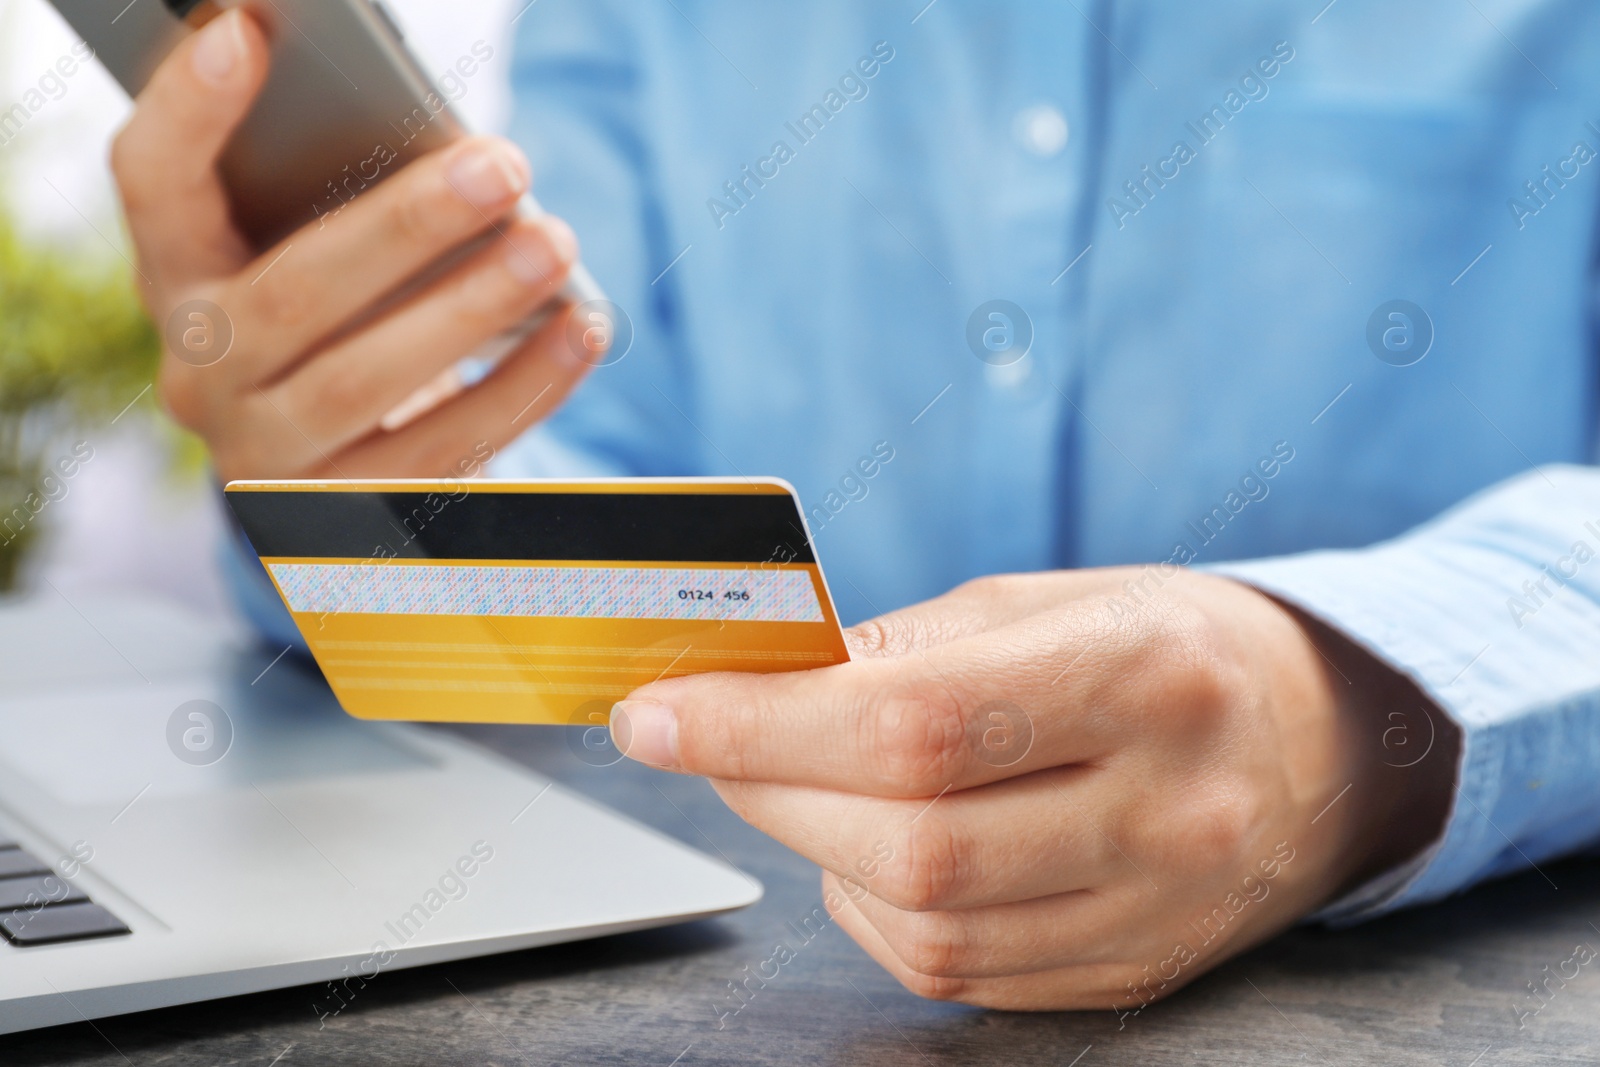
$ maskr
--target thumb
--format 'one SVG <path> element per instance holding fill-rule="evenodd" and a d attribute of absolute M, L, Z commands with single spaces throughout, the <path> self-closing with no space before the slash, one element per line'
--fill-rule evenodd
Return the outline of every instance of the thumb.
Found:
<path fill-rule="evenodd" d="M 267 42 L 259 25 L 239 9 L 230 9 L 181 42 L 162 63 L 135 102 L 134 113 L 112 145 L 112 164 L 130 229 L 144 264 L 164 280 L 179 283 L 236 272 L 249 260 L 252 251 L 233 225 L 228 199 L 216 166 L 231 134 L 246 115 L 266 75 L 269 58 Z"/>

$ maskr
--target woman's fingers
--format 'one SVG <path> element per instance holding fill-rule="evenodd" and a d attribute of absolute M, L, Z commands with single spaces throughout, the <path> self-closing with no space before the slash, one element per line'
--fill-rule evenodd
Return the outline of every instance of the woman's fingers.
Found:
<path fill-rule="evenodd" d="M 223 367 L 236 378 L 264 386 L 298 367 L 306 350 L 349 328 L 395 289 L 450 253 L 468 258 L 450 270 L 458 278 L 464 266 L 509 250 L 540 223 L 501 223 L 530 184 L 530 169 L 522 152 L 509 142 L 495 137 L 473 137 L 424 157 L 364 193 L 333 216 L 310 224 L 263 253 L 216 297 L 233 321 L 240 354 Z M 563 273 L 575 250 L 553 258 L 535 247 L 511 257 L 523 293 L 553 291 L 552 276 Z M 550 222 L 545 235 L 568 246 L 575 244 L 564 224 Z M 456 253 L 460 245 L 482 235 L 487 238 L 482 246 Z M 419 378 L 408 384 L 414 389 L 427 379 Z M 442 289 L 436 281 L 429 291 L 436 294 Z"/>
<path fill-rule="evenodd" d="M 1029 973 L 1016 973 L 1000 977 L 961 977 L 926 973 L 909 963 L 853 902 L 850 893 L 860 893 L 830 873 L 823 874 L 823 901 L 844 930 L 878 963 L 911 992 L 928 999 L 949 1000 L 993 1009 L 1022 1011 L 1120 1009 L 1140 1003 L 1126 988 L 1139 974 L 1139 968 L 1116 962 L 1085 964 Z M 906 954 L 918 959 L 917 952 L 907 948 Z M 1178 988 L 1173 981 L 1162 993 Z"/>
<path fill-rule="evenodd" d="M 576 241 L 566 224 L 550 216 L 535 220 L 520 220 L 509 226 L 505 239 L 494 238 L 451 273 L 362 330 L 335 344 L 265 391 L 316 448 L 333 455 L 372 432 L 386 415 L 443 371 L 555 297 L 577 252 Z"/>
<path fill-rule="evenodd" d="M 1057 571 L 1046 574 L 997 575 L 971 580 L 938 597 L 875 617 L 846 630 L 845 639 L 852 656 L 873 657 L 900 656 L 1005 626 L 1074 598 L 1110 591 L 1113 587 L 1103 571 Z"/>
<path fill-rule="evenodd" d="M 1221 690 L 1201 640 L 1191 640 L 1183 620 L 1115 615 L 1099 595 L 1082 597 L 1018 622 L 898 657 L 867 658 L 811 671 L 770 674 L 722 673 L 673 678 L 642 687 L 616 706 L 611 725 L 621 752 L 659 767 L 726 780 L 779 782 L 889 797 L 927 797 L 1104 756 L 1156 727 L 1179 742 L 1208 723 Z"/>
<path fill-rule="evenodd" d="M 908 968 L 928 976 L 952 978 L 988 978 L 1027 974 L 1091 964 L 1112 963 L 1140 955 L 1140 946 L 1154 935 L 1147 929 L 1130 928 L 1126 920 L 1129 910 L 1126 889 L 1103 894 L 1085 891 L 968 909 L 918 912 L 901 910 L 869 893 L 857 892 L 850 902 Z"/>
<path fill-rule="evenodd" d="M 567 326 L 572 309 L 564 306 L 543 323 L 532 337 L 500 362 L 490 376 L 395 432 L 378 432 L 353 446 L 338 459 L 339 477 L 375 477 L 457 475 L 472 460 L 484 461 L 556 408 L 592 367 L 568 346 Z"/>
<path fill-rule="evenodd" d="M 738 815 L 836 875 L 859 881 L 886 904 L 907 912 L 945 911 L 1022 901 L 1088 889 L 1100 890 L 1140 877 L 1122 848 L 1134 849 L 1119 821 L 1116 781 L 1092 768 L 1066 766 L 974 789 L 949 792 L 932 801 L 883 799 L 805 787 L 737 782 L 715 782 L 718 792 Z"/>
<path fill-rule="evenodd" d="M 525 320 L 557 294 L 578 251 L 571 230 L 558 220 L 511 217 L 532 179 L 521 151 L 500 137 L 467 138 L 400 168 L 394 147 L 377 144 L 370 157 L 329 178 L 350 192 L 345 203 L 264 252 L 252 249 L 232 223 L 232 208 L 217 165 L 264 81 L 270 57 L 263 30 L 238 9 L 223 12 L 180 44 L 155 73 L 113 149 L 113 164 L 148 283 L 147 305 L 159 323 L 185 315 L 161 371 L 160 395 L 174 417 L 203 436 L 223 477 L 455 473 L 462 461 L 478 463 L 555 407 L 599 356 L 571 350 L 564 333 L 567 311 L 555 311 L 538 337 L 520 345 L 479 387 L 465 389 L 453 365 Z"/>
<path fill-rule="evenodd" d="M 252 254 L 232 224 L 228 198 L 215 168 L 228 139 L 248 111 L 267 73 L 268 49 L 262 30 L 242 9 L 232 9 L 215 18 L 200 31 L 182 42 L 156 71 L 137 100 L 131 117 L 112 145 L 112 165 L 143 270 L 166 285 L 182 285 L 235 272 L 242 268 Z"/>

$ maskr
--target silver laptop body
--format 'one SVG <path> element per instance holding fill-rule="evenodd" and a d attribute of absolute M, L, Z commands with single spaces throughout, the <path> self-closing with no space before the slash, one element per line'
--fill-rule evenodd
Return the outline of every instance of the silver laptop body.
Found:
<path fill-rule="evenodd" d="M 136 599 L 90 601 L 49 591 L 25 602 L 0 602 L 0 847 L 0 953 L 0 1033 L 306 983 L 308 1014 L 335 1016 L 390 970 L 673 923 L 736 909 L 758 900 L 762 887 L 747 875 L 623 818 L 548 780 L 442 731 L 349 719 L 312 671 L 169 605 Z"/>

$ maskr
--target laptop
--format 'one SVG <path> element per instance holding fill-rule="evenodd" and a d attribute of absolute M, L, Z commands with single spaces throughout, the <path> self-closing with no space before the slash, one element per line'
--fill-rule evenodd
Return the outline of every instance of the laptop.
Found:
<path fill-rule="evenodd" d="M 409 724 L 359 721 L 344 714 L 315 670 L 165 602 L 135 598 L 91 600 L 50 591 L 24 601 L 0 601 L 0 1034 L 296 985 L 307 985 L 308 1014 L 335 1016 L 386 971 L 699 919 L 751 905 L 763 891 L 754 879 L 451 734 Z M 598 727 L 580 742 L 548 727 L 551 742 L 594 764 L 618 759 Z"/>

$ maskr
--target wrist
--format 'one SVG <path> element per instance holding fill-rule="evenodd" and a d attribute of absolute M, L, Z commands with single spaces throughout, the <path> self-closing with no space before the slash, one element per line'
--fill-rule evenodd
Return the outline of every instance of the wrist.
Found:
<path fill-rule="evenodd" d="M 1340 771 L 1349 789 L 1340 802 L 1349 806 L 1339 822 L 1343 830 L 1323 903 L 1337 898 L 1374 877 L 1414 858 L 1441 835 L 1451 812 L 1461 742 L 1459 729 L 1444 711 L 1412 681 L 1338 631 L 1288 605 L 1284 605 L 1317 652 L 1335 723 Z"/>

